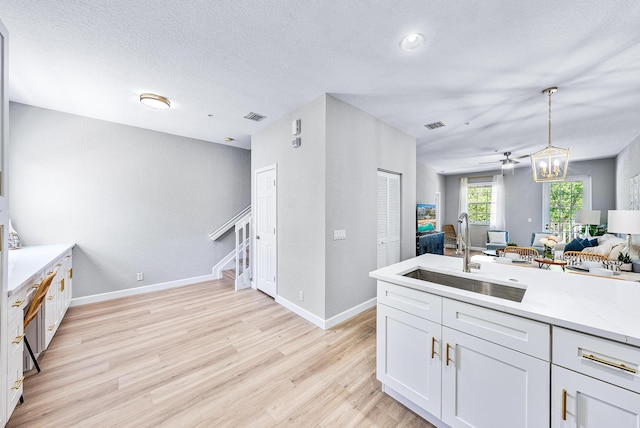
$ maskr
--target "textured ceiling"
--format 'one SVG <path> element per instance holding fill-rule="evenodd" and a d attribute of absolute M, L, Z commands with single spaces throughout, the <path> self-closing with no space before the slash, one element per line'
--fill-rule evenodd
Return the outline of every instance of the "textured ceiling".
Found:
<path fill-rule="evenodd" d="M 552 101 L 552 144 L 570 149 L 570 160 L 614 157 L 640 133 L 640 2 L 628 0 L 537 1 L 387 0 L 272 0 L 268 1 L 142 0 L 85 1 L 75 0 L 0 0 L 0 17 L 10 32 L 10 99 L 22 103 L 224 144 L 223 137 L 235 137 L 234 145 L 249 149 L 251 135 L 324 93 L 329 93 L 416 137 L 418 159 L 447 174 L 496 168 L 503 152 L 510 151 L 517 157 L 537 151 L 547 144 L 547 97 L 540 92 L 549 85 L 560 87 Z M 169 111 L 148 110 L 136 100 L 141 92 L 155 92 L 173 100 Z M 428 43 L 410 54 L 399 49 L 400 39 L 410 31 L 424 34 Z M 268 117 L 259 124 L 242 118 L 251 111 Z M 424 124 L 442 120 L 447 126 L 429 131 Z"/>

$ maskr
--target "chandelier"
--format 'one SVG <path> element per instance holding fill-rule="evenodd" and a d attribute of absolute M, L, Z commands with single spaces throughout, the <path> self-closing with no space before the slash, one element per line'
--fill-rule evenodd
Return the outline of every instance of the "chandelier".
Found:
<path fill-rule="evenodd" d="M 531 162 L 534 182 L 546 182 L 565 181 L 568 164 L 568 149 L 559 148 L 551 145 L 551 95 L 557 91 L 557 87 L 550 87 L 541 92 L 547 94 L 549 98 L 548 140 L 548 146 L 545 148 L 531 155 Z"/>

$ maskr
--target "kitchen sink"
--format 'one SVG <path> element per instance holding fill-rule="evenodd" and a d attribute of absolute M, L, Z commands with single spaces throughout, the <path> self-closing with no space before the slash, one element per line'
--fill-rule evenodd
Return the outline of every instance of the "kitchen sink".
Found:
<path fill-rule="evenodd" d="M 524 296 L 526 289 L 475 279 L 463 277 L 431 271 L 423 269 L 416 269 L 403 275 L 404 276 L 442 285 L 482 294 L 517 302 L 521 302 Z"/>

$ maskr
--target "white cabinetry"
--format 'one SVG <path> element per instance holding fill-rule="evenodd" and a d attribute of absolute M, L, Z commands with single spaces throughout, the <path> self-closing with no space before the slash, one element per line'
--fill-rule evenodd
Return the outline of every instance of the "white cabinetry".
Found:
<path fill-rule="evenodd" d="M 12 413 L 22 393 L 23 389 L 22 384 L 24 379 L 23 370 L 23 360 L 22 358 L 24 345 L 23 314 L 27 304 L 27 294 L 30 290 L 24 289 L 9 298 L 8 305 L 8 329 L 7 342 L 8 348 L 7 371 L 7 382 L 5 391 L 7 400 L 6 405 L 6 414 L 8 419 Z"/>
<path fill-rule="evenodd" d="M 6 392 L 11 388 L 8 369 L 11 334 L 16 333 L 9 330 L 15 328 L 15 324 L 8 325 L 10 316 L 7 296 L 8 288 L 8 260 L 7 256 L 8 248 L 7 241 L 9 217 L 8 212 L 6 165 L 6 148 L 9 136 L 9 121 L 8 60 L 8 31 L 0 20 L 0 398 L 0 426 L 5 426 L 9 416 L 7 409 L 10 398 Z"/>
<path fill-rule="evenodd" d="M 549 380 L 550 334 L 548 325 L 380 281 L 378 285 L 377 375 L 385 390 L 423 416 L 440 426 L 443 422 L 453 427 L 541 427 L 549 425 Z"/>
<path fill-rule="evenodd" d="M 584 428 L 601 427 L 640 428 L 640 349 L 631 346 L 560 328 L 554 326 L 553 333 L 554 341 L 552 375 L 552 428 L 580 427 Z"/>
<path fill-rule="evenodd" d="M 44 341 L 43 347 L 46 349 L 51 341 L 71 302 L 72 278 L 72 260 L 71 251 L 70 251 L 55 262 L 49 269 L 49 272 L 53 271 L 57 272 L 53 280 L 46 297 L 43 312 L 45 320 Z"/>

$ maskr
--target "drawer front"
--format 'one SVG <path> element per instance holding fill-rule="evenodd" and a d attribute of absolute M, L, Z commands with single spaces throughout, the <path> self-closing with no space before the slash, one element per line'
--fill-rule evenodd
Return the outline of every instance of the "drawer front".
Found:
<path fill-rule="evenodd" d="M 8 323 L 13 322 L 11 321 L 17 318 L 23 319 L 24 313 L 27 307 L 27 295 L 28 287 L 24 287 L 19 291 L 9 296 L 8 301 Z"/>
<path fill-rule="evenodd" d="M 23 386 L 24 376 L 22 368 L 23 366 L 22 352 L 17 352 L 12 355 L 9 355 L 7 369 L 8 378 L 7 379 L 7 410 L 7 418 L 11 415 L 19 399 L 23 392 Z M 22 341 L 20 343 L 22 346 Z"/>
<path fill-rule="evenodd" d="M 443 325 L 532 356 L 546 361 L 550 361 L 550 325 L 493 310 L 449 299 L 443 299 Z"/>
<path fill-rule="evenodd" d="M 609 382 L 624 388 L 640 393 L 640 348 L 577 332 L 558 327 L 553 327 L 553 351 L 552 360 L 553 364 L 567 368 L 604 381 Z"/>
<path fill-rule="evenodd" d="M 432 321 L 440 324 L 442 311 L 442 297 L 413 289 L 389 283 L 382 281 L 378 281 L 378 287 L 377 302 L 392 307 L 396 308 L 424 319 Z"/>
<path fill-rule="evenodd" d="M 23 322 L 21 318 L 16 318 L 9 323 L 7 331 L 8 331 L 7 337 L 8 339 L 8 353 L 10 359 L 12 355 L 18 353 L 22 355 L 24 344 L 24 339 Z"/>

